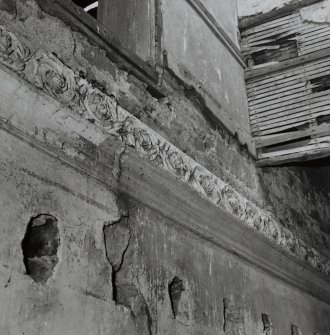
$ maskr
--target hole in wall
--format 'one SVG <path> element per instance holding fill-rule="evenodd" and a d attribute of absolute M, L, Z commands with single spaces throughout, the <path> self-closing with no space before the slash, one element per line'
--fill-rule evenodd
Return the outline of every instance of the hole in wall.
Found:
<path fill-rule="evenodd" d="M 310 80 L 310 84 L 312 85 L 311 91 L 314 93 L 330 90 L 330 75 L 325 75 L 317 78 L 315 78 Z"/>
<path fill-rule="evenodd" d="M 252 53 L 251 56 L 253 60 L 254 65 L 258 65 L 263 64 L 270 62 L 279 62 L 284 60 L 293 58 L 298 56 L 298 44 L 296 38 L 298 34 L 295 33 L 284 37 L 280 37 L 280 35 L 275 35 L 269 38 L 275 40 L 272 42 L 266 42 L 258 46 L 264 50 L 257 51 Z"/>
<path fill-rule="evenodd" d="M 180 301 L 183 291 L 185 291 L 185 288 L 183 284 L 183 281 L 177 277 L 174 277 L 174 278 L 170 283 L 168 287 L 172 310 L 172 311 L 174 318 L 176 318 L 178 314 L 178 310 Z"/>
<path fill-rule="evenodd" d="M 35 282 L 43 284 L 50 278 L 58 261 L 57 253 L 60 242 L 60 239 L 58 227 L 58 221 L 54 216 L 47 214 L 41 214 L 35 217 L 32 217 L 28 225 L 25 236 L 22 242 L 22 248 L 24 259 L 24 263 L 26 270 L 26 274 L 30 276 Z"/>
<path fill-rule="evenodd" d="M 264 328 L 263 330 L 265 335 L 272 335 L 273 333 L 273 325 L 270 316 L 269 316 L 266 314 L 262 314 L 262 320 Z"/>
<path fill-rule="evenodd" d="M 292 325 L 291 328 L 291 335 L 302 335 L 300 330 L 296 325 Z"/>

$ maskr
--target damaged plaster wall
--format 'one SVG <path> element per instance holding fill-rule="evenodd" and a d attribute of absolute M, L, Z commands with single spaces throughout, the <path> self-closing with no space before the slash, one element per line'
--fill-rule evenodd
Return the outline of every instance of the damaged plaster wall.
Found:
<path fill-rule="evenodd" d="M 118 305 L 113 300 L 112 267 L 107 258 L 103 234 L 103 227 L 119 220 L 120 212 L 116 198 L 113 194 L 87 177 L 79 174 L 37 151 L 28 144 L 23 142 L 1 130 L 1 179 L 2 191 L 0 197 L 1 212 L 0 239 L 0 298 L 2 302 L 0 308 L 0 335 L 23 334 L 27 335 L 62 334 L 141 334 L 137 328 L 129 309 Z M 24 255 L 40 264 L 40 253 L 34 253 L 38 248 L 44 254 L 56 255 L 56 265 L 47 273 L 47 277 L 43 276 L 43 265 L 28 272 L 24 264 Z M 39 228 L 38 236 L 28 231 L 28 227 Z M 47 224 L 50 229 L 39 232 Z"/>
<path fill-rule="evenodd" d="M 226 334 L 236 330 L 242 334 L 255 335 L 256 328 L 261 335 L 264 329 L 262 314 L 270 315 L 274 327 L 282 334 L 289 332 L 291 322 L 307 333 L 319 332 L 323 335 L 329 328 L 329 307 L 304 294 L 286 286 L 258 271 L 245 265 L 239 260 L 182 229 L 174 229 L 174 223 L 136 202 L 120 199 L 103 186 L 51 159 L 4 131 L 0 131 L 1 143 L 1 184 L 3 188 L 0 197 L 1 211 L 0 272 L 0 300 L 10 302 L 0 312 L 0 333 L 14 335 L 23 333 L 27 335 L 90 334 Z M 14 31 L 26 42 L 33 55 L 41 49 L 57 54 L 51 60 L 58 59 L 108 94 L 140 120 L 230 185 L 254 203 L 268 210 L 293 232 L 323 252 L 327 252 L 328 234 L 321 231 L 322 225 L 328 227 L 330 215 L 327 204 L 329 199 L 328 186 L 323 184 L 324 189 L 314 189 L 313 180 L 314 172 L 299 168 L 273 168 L 258 170 L 252 158 L 226 130 L 215 126 L 203 115 L 204 107 L 196 102 L 184 88 L 177 86 L 167 98 L 157 99 L 148 92 L 145 85 L 110 62 L 103 51 L 91 45 L 85 37 L 71 30 L 61 21 L 42 12 L 34 1 L 18 1 L 17 12 L 0 11 L 0 19 L 9 31 Z M 55 240 L 59 239 L 55 254 L 51 252 L 50 257 L 56 256 L 50 276 L 39 282 L 27 273 L 21 244 L 28 232 L 28 227 L 39 226 L 34 219 L 46 214 L 56 222 Z M 40 135 L 36 126 L 34 136 L 55 141 L 62 150 L 61 135 L 48 130 Z M 149 148 L 150 143 L 141 134 L 140 146 Z M 42 119 L 33 121 L 46 129 L 50 123 Z M 67 147 L 67 155 L 79 156 Z M 100 135 L 93 141 L 101 143 L 104 138 Z M 57 123 L 66 124 L 67 120 L 58 118 Z M 49 80 L 47 88 L 50 92 L 53 82 Z M 96 121 L 88 120 L 90 128 Z M 73 132 L 76 142 L 81 139 Z M 326 178 L 329 173 L 322 169 Z"/>
<path fill-rule="evenodd" d="M 330 211 L 327 205 L 329 198 L 329 188 L 323 182 L 323 189 L 314 184 L 316 171 L 307 168 L 289 167 L 257 169 L 253 160 L 245 149 L 241 147 L 235 138 L 222 128 L 213 124 L 212 120 L 208 119 L 206 108 L 200 101 L 196 100 L 192 92 L 179 85 L 173 89 L 169 87 L 169 97 L 157 99 L 148 92 L 144 83 L 122 71 L 113 63 L 108 60 L 103 51 L 89 44 L 86 37 L 72 31 L 61 21 L 42 12 L 34 1 L 19 1 L 15 12 L 0 11 L 1 18 L 8 30 L 17 32 L 33 53 L 40 49 L 53 53 L 68 66 L 76 72 L 80 72 L 91 82 L 115 98 L 119 105 L 126 109 L 148 126 L 175 145 L 190 157 L 227 183 L 246 198 L 267 211 L 295 235 L 324 254 L 328 254 L 329 239 L 328 226 Z M 327 181 L 328 171 L 320 168 L 320 173 Z"/>
<path fill-rule="evenodd" d="M 234 256 L 201 239 L 192 233 L 188 232 L 155 211 L 134 200 L 129 200 L 129 223 L 131 227 L 131 239 L 123 263 L 123 267 L 140 289 L 147 301 L 157 334 L 190 334 L 233 334 L 237 335 L 274 334 L 290 334 L 292 324 L 297 325 L 303 334 L 327 334 L 330 324 L 330 307 L 298 291 L 294 290 L 262 272 L 242 262 Z"/>

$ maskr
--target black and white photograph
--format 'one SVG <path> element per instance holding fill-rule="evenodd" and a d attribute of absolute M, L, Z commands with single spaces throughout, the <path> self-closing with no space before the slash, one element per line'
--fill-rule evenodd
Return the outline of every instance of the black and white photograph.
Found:
<path fill-rule="evenodd" d="M 0 335 L 330 335 L 330 0 L 0 0 Z"/>

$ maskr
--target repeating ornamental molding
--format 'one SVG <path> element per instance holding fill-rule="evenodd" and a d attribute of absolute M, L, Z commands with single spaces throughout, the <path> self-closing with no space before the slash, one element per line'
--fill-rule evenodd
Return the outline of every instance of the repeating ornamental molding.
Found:
<path fill-rule="evenodd" d="M 305 242 L 295 236 L 287 229 L 277 222 L 271 213 L 259 207 L 241 195 L 229 185 L 196 162 L 124 109 L 118 105 L 116 98 L 103 92 L 80 74 L 73 71 L 59 60 L 56 55 L 39 50 L 33 54 L 23 45 L 13 33 L 7 31 L 5 27 L 0 26 L 0 62 L 40 89 L 59 101 L 64 105 L 104 130 L 110 135 L 136 150 L 139 154 L 170 173 L 178 179 L 187 184 L 194 190 L 217 206 L 230 213 L 242 222 L 263 235 L 300 260 L 308 263 L 313 267 L 323 273 L 330 276 L 330 261 L 313 248 L 309 247 Z"/>

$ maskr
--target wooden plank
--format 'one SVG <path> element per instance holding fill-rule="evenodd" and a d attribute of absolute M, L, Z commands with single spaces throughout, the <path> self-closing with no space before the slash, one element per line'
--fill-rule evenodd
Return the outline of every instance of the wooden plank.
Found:
<path fill-rule="evenodd" d="M 307 153 L 295 153 L 287 155 L 263 159 L 258 160 L 256 164 L 257 164 L 258 167 L 273 166 L 277 166 L 294 162 L 303 162 L 312 160 L 319 159 L 330 156 L 330 150 L 325 149 L 321 149 L 319 150 L 314 150 Z"/>
<path fill-rule="evenodd" d="M 302 83 L 306 84 L 310 80 L 321 77 L 329 73 L 330 69 L 327 65 L 325 68 L 320 67 L 319 69 L 302 72 L 301 74 L 290 77 L 288 74 L 285 78 L 278 80 L 266 80 L 257 85 L 253 86 L 247 83 L 248 94 L 252 92 L 256 93 L 268 91 L 270 94 L 278 89 L 281 89 L 285 87 L 289 90 L 292 85 L 296 85 Z"/>
<path fill-rule="evenodd" d="M 259 86 L 263 86 L 263 88 L 265 84 L 271 85 L 284 83 L 303 78 L 307 76 L 311 73 L 321 73 L 323 69 L 327 70 L 330 66 L 330 54 L 329 56 L 318 61 L 311 63 L 305 64 L 301 64 L 293 69 L 287 69 L 278 73 L 273 73 L 259 77 L 247 82 L 248 89 L 255 88 Z"/>
<path fill-rule="evenodd" d="M 324 1 L 322 0 L 303 0 L 296 2 L 285 5 L 278 9 L 262 14 L 257 15 L 250 17 L 240 19 L 238 26 L 240 30 L 245 30 L 258 25 L 289 15 L 295 11 L 301 8 L 317 3 Z"/>
<path fill-rule="evenodd" d="M 99 2 L 98 19 L 103 26 L 107 27 L 112 36 L 115 36 L 118 41 L 126 48 L 131 51 L 145 61 L 155 65 L 154 51 L 155 43 L 154 39 L 155 33 L 155 2 L 152 0 L 146 0 L 138 3 L 134 0 L 103 0 Z"/>
<path fill-rule="evenodd" d="M 324 41 L 323 43 L 319 43 L 315 42 L 316 43 L 306 46 L 302 44 L 299 50 L 299 54 L 303 54 L 305 55 L 316 52 L 320 50 L 322 50 L 330 47 L 330 42 L 327 41 L 327 42 Z"/>
<path fill-rule="evenodd" d="M 303 147 L 277 151 L 266 153 L 262 153 L 258 155 L 258 158 L 262 159 L 264 158 L 268 158 L 275 157 L 297 153 L 301 152 L 308 153 L 308 151 L 315 150 L 326 149 L 330 149 L 330 143 L 316 143 L 318 144 L 308 145 Z"/>
<path fill-rule="evenodd" d="M 246 71 L 245 77 L 246 81 L 260 77 L 267 74 L 274 73 L 302 65 L 325 58 L 330 56 L 330 48 L 325 48 L 325 49 L 308 54 L 297 57 L 296 58 L 287 60 L 280 63 L 263 68 L 254 70 Z"/>
<path fill-rule="evenodd" d="M 259 137 L 255 138 L 256 148 L 259 148 L 277 144 L 311 136 L 323 136 L 330 135 L 330 124 L 326 125 L 322 125 L 315 127 L 311 127 L 305 130 L 303 130 L 287 133 L 283 133 L 274 135 L 270 135 L 262 137 Z"/>
<path fill-rule="evenodd" d="M 317 93 L 312 93 L 304 95 L 300 97 L 287 100 L 282 102 L 275 103 L 275 104 L 260 108 L 257 106 L 249 108 L 250 116 L 253 116 L 252 119 L 268 117 L 275 114 L 278 115 L 282 115 L 281 112 L 285 111 L 291 113 L 292 110 L 299 110 L 301 106 L 302 108 L 308 106 L 306 104 L 311 105 L 321 101 L 329 101 L 330 95 L 330 89 L 325 91 L 321 91 Z"/>
<path fill-rule="evenodd" d="M 270 38 L 270 37 L 277 36 L 283 38 L 286 36 L 293 35 L 300 32 L 299 24 L 297 21 L 296 23 L 292 23 L 291 25 L 284 26 L 277 29 L 271 29 L 266 31 L 262 31 L 258 34 L 246 37 L 247 41 L 250 42 L 259 41 Z"/>
<path fill-rule="evenodd" d="M 300 107 L 306 107 L 306 104 L 311 105 L 317 102 L 326 101 L 330 102 L 330 90 L 326 90 L 328 91 L 323 91 L 304 96 L 300 98 L 293 99 L 291 102 L 285 101 L 285 102 L 270 106 L 261 108 L 252 108 L 254 107 L 249 108 L 250 111 L 250 115 L 258 115 L 259 117 L 263 117 L 275 114 L 276 113 L 277 116 L 280 112 L 285 111 L 297 110 Z"/>
<path fill-rule="evenodd" d="M 258 130 L 252 131 L 252 135 L 255 136 L 261 136 L 273 134 L 283 131 L 292 129 L 293 128 L 299 127 L 304 125 L 308 125 L 309 122 L 305 120 L 301 121 L 300 121 L 292 125 L 292 124 L 287 125 L 279 127 L 278 127 L 275 129 L 271 128 L 271 129 L 262 130 Z"/>
<path fill-rule="evenodd" d="M 330 102 L 322 102 L 324 101 L 313 104 L 315 107 L 311 106 L 307 106 L 300 110 L 295 111 L 294 113 L 281 115 L 280 117 L 276 117 L 271 119 L 266 118 L 263 120 L 254 120 L 250 122 L 251 129 L 253 130 L 257 128 L 261 130 L 264 129 L 277 127 L 277 125 L 281 125 L 284 123 L 289 124 L 294 123 L 298 118 L 301 122 L 305 118 L 306 120 L 310 120 L 316 117 L 323 115 L 328 115 L 330 112 Z M 322 108 L 322 110 L 316 113 L 315 111 L 316 107 Z"/>
<path fill-rule="evenodd" d="M 251 130 L 253 131 L 274 130 L 272 133 L 276 132 L 281 126 L 281 130 L 285 129 L 289 129 L 293 127 L 297 123 L 303 122 L 308 123 L 312 120 L 319 116 L 330 115 L 330 105 L 328 104 L 325 109 L 322 105 L 322 111 L 317 112 L 311 112 L 312 108 L 310 109 L 306 108 L 306 110 L 301 112 L 296 113 L 293 115 L 291 115 L 281 118 L 263 122 L 264 123 L 259 123 L 251 124 Z M 289 127 L 285 128 L 282 128 L 284 125 Z"/>
<path fill-rule="evenodd" d="M 299 13 L 293 13 L 277 19 L 271 20 L 256 26 L 242 30 L 241 34 L 242 36 L 251 35 L 259 31 L 260 31 L 260 27 L 265 30 L 269 28 L 273 28 L 279 25 L 287 24 L 288 22 L 292 22 L 293 19 L 298 18 L 302 21 Z"/>
<path fill-rule="evenodd" d="M 291 29 L 290 28 L 290 27 L 294 27 L 301 22 L 301 20 L 300 16 L 297 15 L 293 16 L 287 16 L 284 20 L 280 21 L 272 21 L 267 24 L 258 26 L 256 26 L 248 30 L 243 31 L 240 35 L 244 38 L 246 38 L 268 34 L 275 31 L 277 29 L 282 31 Z"/>
<path fill-rule="evenodd" d="M 298 92 L 302 90 L 306 90 L 306 86 L 304 82 L 299 82 L 301 83 L 296 83 L 291 86 L 292 90 L 288 92 L 287 87 L 277 88 L 279 89 L 271 90 L 273 91 L 275 96 L 281 96 L 281 93 L 283 96 L 288 95 L 293 93 L 291 92 Z M 249 102 L 267 99 L 271 99 L 271 93 L 269 89 L 266 89 L 258 91 L 251 90 L 248 94 L 248 100 Z"/>
<path fill-rule="evenodd" d="M 279 29 L 272 31 L 268 31 L 257 33 L 259 34 L 252 35 L 242 38 L 242 40 L 250 42 L 261 40 L 274 36 L 277 36 L 278 39 L 280 39 L 290 35 L 296 35 L 299 37 L 303 36 L 306 32 L 314 32 L 316 33 L 324 30 L 324 28 L 319 26 L 315 26 L 309 23 L 307 24 L 300 21 L 296 21 L 295 23 L 289 26 L 285 27 L 284 26 L 280 29 Z"/>
<path fill-rule="evenodd" d="M 262 107 L 271 106 L 276 105 L 280 103 L 290 102 L 293 99 L 305 97 L 311 94 L 311 90 L 308 86 L 299 90 L 294 90 L 290 91 L 285 94 L 278 94 L 270 95 L 266 98 L 257 100 L 252 100 L 249 105 L 251 108 L 255 108 L 257 110 Z"/>

